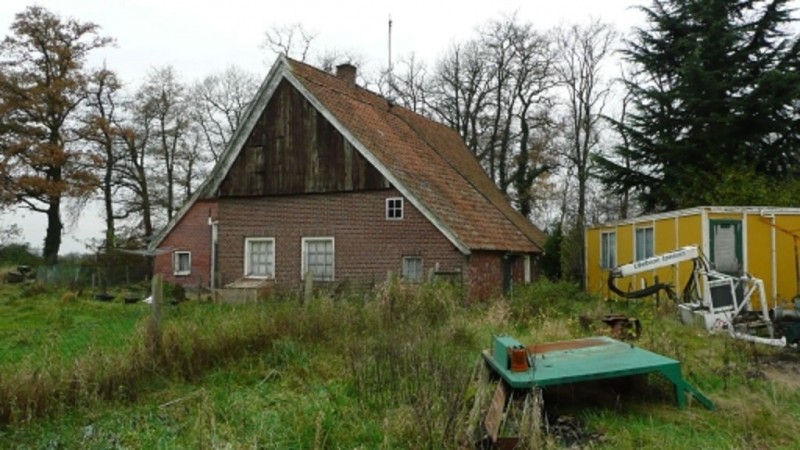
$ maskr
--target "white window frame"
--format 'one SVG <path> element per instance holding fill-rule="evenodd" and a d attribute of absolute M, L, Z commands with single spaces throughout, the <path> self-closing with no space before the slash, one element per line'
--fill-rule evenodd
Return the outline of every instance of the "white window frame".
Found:
<path fill-rule="evenodd" d="M 308 262 L 307 260 L 308 253 L 307 249 L 309 241 L 310 242 L 330 241 L 333 257 L 331 265 L 331 277 L 328 279 L 320 279 L 315 275 L 314 281 L 335 281 L 336 257 L 336 249 L 334 237 L 303 237 L 301 240 L 301 280 L 305 280 L 305 275 L 307 271 Z"/>
<path fill-rule="evenodd" d="M 191 259 L 191 251 L 182 250 L 173 252 L 173 274 L 176 276 L 187 276 L 191 274 L 191 266 L 192 268 Z M 187 254 L 188 262 L 188 270 L 180 270 L 179 265 L 180 257 Z"/>
<path fill-rule="evenodd" d="M 647 227 L 639 227 L 635 228 L 634 233 L 634 256 L 636 261 L 642 260 L 651 257 L 655 255 L 655 231 L 653 226 L 649 226 Z M 640 231 L 645 236 L 645 242 L 644 255 L 639 255 L 639 247 Z M 650 249 L 646 248 L 647 243 L 646 238 L 648 229 L 651 235 L 650 244 Z"/>
<path fill-rule="evenodd" d="M 404 201 L 403 197 L 392 197 L 386 198 L 385 205 L 385 216 L 386 220 L 403 220 L 404 216 Z M 399 210 L 399 217 L 391 217 L 390 212 L 394 210 Z M 391 208 L 390 206 L 392 202 L 399 202 L 399 207 Z"/>
<path fill-rule="evenodd" d="M 602 269 L 611 269 L 617 266 L 617 235 L 616 231 L 607 231 L 601 232 L 600 247 L 600 264 Z M 613 235 L 613 246 L 606 248 L 609 244 L 607 239 Z"/>
<path fill-rule="evenodd" d="M 277 250 L 276 252 L 275 238 L 269 237 L 250 237 L 245 238 L 244 249 L 244 275 L 246 278 L 257 279 L 274 279 L 275 277 L 276 262 Z M 273 255 L 271 265 L 268 269 L 268 275 L 255 275 L 251 274 L 250 260 L 251 252 L 250 244 L 255 242 L 266 242 L 271 243 Z"/>
<path fill-rule="evenodd" d="M 417 283 L 421 283 L 424 279 L 424 259 L 420 256 L 416 256 L 411 255 L 402 257 L 402 274 L 404 279 L 411 282 Z M 407 262 L 411 260 L 419 260 L 420 264 L 419 278 L 417 279 L 410 278 L 407 276 L 406 267 Z"/>

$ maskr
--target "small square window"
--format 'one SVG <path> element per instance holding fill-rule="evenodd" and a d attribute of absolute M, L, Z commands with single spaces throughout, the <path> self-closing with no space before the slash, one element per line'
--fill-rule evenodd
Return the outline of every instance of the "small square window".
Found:
<path fill-rule="evenodd" d="M 386 220 L 399 220 L 403 219 L 403 197 L 398 197 L 396 198 L 386 198 Z"/>
<path fill-rule="evenodd" d="M 404 257 L 403 260 L 403 271 L 402 269 L 403 278 L 409 281 L 416 282 L 421 282 L 423 279 L 423 261 L 421 257 Z"/>
<path fill-rule="evenodd" d="M 191 271 L 191 252 L 187 251 L 176 251 L 173 255 L 173 263 L 174 275 L 181 276 L 190 275 Z"/>

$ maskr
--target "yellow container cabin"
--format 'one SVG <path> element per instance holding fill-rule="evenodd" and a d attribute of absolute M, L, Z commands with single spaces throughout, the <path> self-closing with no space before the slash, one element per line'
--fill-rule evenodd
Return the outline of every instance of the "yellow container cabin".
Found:
<path fill-rule="evenodd" d="M 588 227 L 585 237 L 586 259 L 586 285 L 589 292 L 600 294 L 607 298 L 611 296 L 606 282 L 611 268 L 695 244 L 716 270 L 731 274 L 747 273 L 764 281 L 766 296 L 770 306 L 787 303 L 800 293 L 800 208 L 740 207 L 697 207 L 663 213 L 642 216 Z M 675 265 L 616 280 L 616 285 L 622 289 L 632 291 L 660 282 L 670 282 L 679 293 L 692 273 L 692 262 L 683 262 Z"/>

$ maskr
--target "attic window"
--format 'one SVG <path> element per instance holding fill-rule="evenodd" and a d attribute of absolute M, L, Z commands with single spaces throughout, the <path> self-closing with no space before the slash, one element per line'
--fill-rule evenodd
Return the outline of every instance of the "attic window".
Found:
<path fill-rule="evenodd" d="M 403 220 L 403 197 L 397 197 L 395 198 L 386 198 L 386 220 Z"/>

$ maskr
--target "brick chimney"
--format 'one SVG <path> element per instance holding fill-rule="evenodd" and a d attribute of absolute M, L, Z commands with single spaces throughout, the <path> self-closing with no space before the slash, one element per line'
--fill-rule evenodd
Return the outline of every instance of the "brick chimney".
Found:
<path fill-rule="evenodd" d="M 336 76 L 354 86 L 356 82 L 356 68 L 353 64 L 345 63 L 340 65 L 336 66 Z"/>

